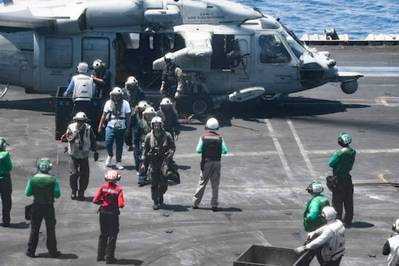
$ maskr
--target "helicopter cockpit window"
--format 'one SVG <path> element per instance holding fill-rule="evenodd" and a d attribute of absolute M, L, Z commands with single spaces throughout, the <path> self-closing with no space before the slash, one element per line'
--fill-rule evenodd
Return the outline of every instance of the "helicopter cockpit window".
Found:
<path fill-rule="evenodd" d="M 261 35 L 258 40 L 258 43 L 260 47 L 260 62 L 263 63 L 286 63 L 290 62 L 290 56 L 283 43 L 274 35 Z"/>
<path fill-rule="evenodd" d="M 45 41 L 45 66 L 49 68 L 68 68 L 72 67 L 73 63 L 73 48 L 72 39 L 68 38 L 48 37 Z"/>
<path fill-rule="evenodd" d="M 305 51 L 306 51 L 304 47 L 293 38 L 288 32 L 284 31 L 283 30 L 283 35 L 286 39 L 288 44 L 291 48 L 297 58 L 299 59 Z"/>
<path fill-rule="evenodd" d="M 110 57 L 110 42 L 108 38 L 96 37 L 86 37 L 82 39 L 82 61 L 89 63 L 89 67 L 94 60 L 99 59 L 106 63 L 106 66 L 109 67 Z"/>

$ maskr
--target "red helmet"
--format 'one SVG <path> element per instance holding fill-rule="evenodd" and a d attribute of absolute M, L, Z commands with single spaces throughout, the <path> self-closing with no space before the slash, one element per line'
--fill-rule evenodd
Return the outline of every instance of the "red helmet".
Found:
<path fill-rule="evenodd" d="M 121 175 L 115 170 L 110 170 L 106 173 L 105 178 L 105 180 L 108 182 L 115 182 L 120 180 L 121 179 Z"/>

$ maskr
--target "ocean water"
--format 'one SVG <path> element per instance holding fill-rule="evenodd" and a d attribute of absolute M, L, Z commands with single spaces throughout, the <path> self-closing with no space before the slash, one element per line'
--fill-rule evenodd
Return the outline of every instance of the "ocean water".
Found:
<path fill-rule="evenodd" d="M 231 0 L 250 6 L 258 8 L 266 15 L 270 15 L 279 19 L 300 37 L 305 33 L 314 34 L 323 34 L 324 29 L 333 27 L 337 30 L 338 34 L 349 34 L 352 39 L 364 39 L 369 33 L 380 34 L 399 34 L 399 0 Z M 13 0 L 0 0 L 0 3 L 12 1 Z"/>
<path fill-rule="evenodd" d="M 279 19 L 300 37 L 305 33 L 316 34 L 323 34 L 324 29 L 334 27 L 338 34 L 349 34 L 352 39 L 365 39 L 369 33 L 380 34 L 399 34 L 399 0 L 300 0 L 236 0 L 236 2 L 259 8 L 265 15 L 270 15 Z"/>

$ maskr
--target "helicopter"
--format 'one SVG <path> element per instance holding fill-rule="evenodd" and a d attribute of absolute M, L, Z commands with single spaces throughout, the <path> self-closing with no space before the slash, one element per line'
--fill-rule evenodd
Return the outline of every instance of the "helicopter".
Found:
<path fill-rule="evenodd" d="M 357 90 L 361 73 L 340 71 L 335 61 L 327 51 L 318 51 L 307 46 L 279 20 L 264 14 L 260 10 L 238 3 L 225 0 L 118 0 L 114 1 L 98 0 L 22 0 L 16 1 L 6 0 L 0 8 L 0 83 L 21 86 L 28 92 L 54 93 L 58 87 L 67 84 L 78 63 L 82 61 L 89 63 L 100 57 L 113 75 L 112 84 L 122 86 L 128 76 L 135 76 L 146 93 L 159 93 L 161 71 L 165 66 L 165 54 L 172 54 L 176 64 L 183 70 L 185 83 L 183 97 L 189 111 L 194 114 L 206 113 L 226 102 L 245 102 L 255 98 L 267 99 L 314 88 L 330 82 L 340 82 L 343 93 L 352 94 Z M 4 96 L 5 90 L 0 95 Z"/>

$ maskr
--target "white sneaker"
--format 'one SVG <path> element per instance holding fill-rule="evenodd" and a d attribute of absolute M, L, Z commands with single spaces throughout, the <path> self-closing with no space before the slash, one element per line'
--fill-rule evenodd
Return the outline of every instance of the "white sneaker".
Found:
<path fill-rule="evenodd" d="M 120 163 L 122 162 L 116 162 L 116 163 L 115 167 L 119 170 L 123 170 L 124 168 L 122 164 Z"/>
<path fill-rule="evenodd" d="M 107 156 L 107 158 L 105 162 L 105 166 L 108 167 L 112 166 L 112 157 L 111 156 Z"/>

